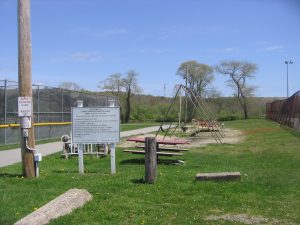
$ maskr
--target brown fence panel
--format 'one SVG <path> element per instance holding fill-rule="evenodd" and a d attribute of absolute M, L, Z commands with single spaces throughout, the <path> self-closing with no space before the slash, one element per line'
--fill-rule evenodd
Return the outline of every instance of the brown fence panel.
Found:
<path fill-rule="evenodd" d="M 294 95 L 287 99 L 274 101 L 274 102 L 266 104 L 266 113 L 267 119 L 269 119 L 277 122 L 281 124 L 292 128 L 299 131 L 300 129 L 300 91 L 299 91 L 294 94 Z"/>

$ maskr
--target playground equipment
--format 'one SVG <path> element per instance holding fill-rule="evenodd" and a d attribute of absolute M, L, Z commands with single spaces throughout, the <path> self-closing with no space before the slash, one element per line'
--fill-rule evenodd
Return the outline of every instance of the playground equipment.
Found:
<path fill-rule="evenodd" d="M 216 117 L 211 110 L 207 104 L 201 96 L 195 94 L 193 90 L 183 85 L 180 85 L 164 117 L 164 119 L 160 126 L 160 128 L 156 134 L 156 138 L 160 131 L 164 132 L 164 139 L 168 135 L 172 136 L 176 131 L 183 132 L 190 132 L 191 136 L 195 136 L 199 133 L 206 131 L 210 132 L 212 137 L 214 138 L 217 143 L 222 143 L 222 138 L 225 137 L 224 133 L 222 129 L 223 125 L 219 123 L 216 119 Z M 162 128 L 169 113 L 172 107 L 174 106 L 177 96 L 179 96 L 179 106 L 178 123 L 176 124 L 170 123 L 168 128 L 164 131 Z M 187 120 L 187 110 L 194 110 L 199 115 L 200 119 L 193 118 L 191 125 L 188 125 Z M 181 121 L 182 115 L 182 108 L 181 91 L 185 91 L 185 108 L 184 113 L 185 111 L 184 119 L 185 117 L 183 124 Z M 188 99 L 189 99 L 193 108 L 188 108 L 187 103 Z"/>

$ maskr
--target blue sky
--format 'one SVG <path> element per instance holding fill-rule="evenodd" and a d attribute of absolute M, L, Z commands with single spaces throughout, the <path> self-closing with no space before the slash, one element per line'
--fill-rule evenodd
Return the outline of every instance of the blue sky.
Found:
<path fill-rule="evenodd" d="M 295 62 L 289 67 L 289 90 L 290 94 L 300 90 L 300 1 L 296 0 L 184 0 L 47 0 L 31 0 L 32 67 L 32 74 L 33 82 L 57 87 L 61 82 L 72 81 L 89 90 L 98 90 L 99 81 L 103 80 L 109 75 L 117 72 L 124 73 L 132 68 L 139 73 L 138 79 L 144 94 L 163 95 L 165 82 L 168 96 L 172 95 L 173 85 L 183 82 L 176 74 L 176 70 L 183 61 L 193 60 L 213 66 L 224 60 L 245 60 L 257 64 L 259 68 L 255 79 L 248 83 L 258 86 L 256 96 L 286 96 L 286 69 L 285 60 L 291 60 Z M 0 79 L 18 80 L 17 46 L 17 0 L 0 0 Z M 233 92 L 226 84 L 223 75 L 216 74 L 213 85 L 225 96 L 230 96 Z"/>

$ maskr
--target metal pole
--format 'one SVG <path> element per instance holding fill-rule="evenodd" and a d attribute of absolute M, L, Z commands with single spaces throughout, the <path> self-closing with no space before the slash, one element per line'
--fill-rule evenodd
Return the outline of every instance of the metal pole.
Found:
<path fill-rule="evenodd" d="M 116 145 L 115 143 L 111 143 L 110 146 L 110 150 L 111 150 L 110 154 L 111 158 L 111 174 L 115 174 L 116 172 L 116 162 L 115 149 Z M 115 107 L 115 101 L 113 100 L 111 100 L 109 104 L 109 107 Z"/>
<path fill-rule="evenodd" d="M 63 89 L 61 89 L 61 122 L 64 122 L 64 104 L 63 97 L 64 97 L 63 93 Z M 62 131 L 64 131 L 63 127 L 65 126 L 63 125 L 61 125 L 61 134 L 62 136 L 64 132 Z"/>
<path fill-rule="evenodd" d="M 63 89 L 61 89 L 62 93 L 61 99 L 62 105 L 61 107 L 62 111 L 62 122 L 64 122 L 64 93 Z"/>
<path fill-rule="evenodd" d="M 37 123 L 41 122 L 40 121 L 40 89 L 38 84 L 37 89 Z M 39 140 L 40 136 L 40 128 L 41 127 L 37 126 L 37 140 Z"/>
<path fill-rule="evenodd" d="M 293 64 L 293 61 L 289 60 L 290 61 L 285 61 L 285 63 L 287 66 L 287 99 L 289 96 L 289 79 L 288 70 L 288 66 L 289 64 Z"/>
<path fill-rule="evenodd" d="M 185 115 L 184 124 L 186 124 L 187 120 L 187 91 L 185 88 Z M 188 77 L 188 65 L 187 63 L 186 70 L 186 82 L 185 86 L 187 89 Z"/>
<path fill-rule="evenodd" d="M 288 70 L 288 63 L 286 63 L 287 67 L 287 99 L 289 96 L 289 83 Z"/>
<path fill-rule="evenodd" d="M 78 144 L 78 152 L 79 168 L 79 174 L 84 174 L 84 167 L 83 154 L 83 150 L 85 146 L 84 144 Z M 81 100 L 77 100 L 77 107 L 83 107 L 83 101 Z"/>
<path fill-rule="evenodd" d="M 179 122 L 178 127 L 180 133 L 181 131 L 181 90 L 179 92 Z M 181 85 L 180 88 L 181 89 Z"/>
<path fill-rule="evenodd" d="M 5 78 L 4 83 L 4 123 L 6 126 L 7 122 L 7 81 Z M 6 140 L 7 138 L 7 131 L 6 129 L 8 128 L 4 128 L 4 144 L 8 143 L 7 142 Z"/>

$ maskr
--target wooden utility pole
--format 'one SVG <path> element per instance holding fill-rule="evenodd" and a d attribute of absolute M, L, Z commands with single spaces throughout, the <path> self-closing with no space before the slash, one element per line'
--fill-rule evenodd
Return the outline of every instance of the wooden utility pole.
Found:
<path fill-rule="evenodd" d="M 30 21 L 30 0 L 18 0 L 18 70 L 19 92 L 19 97 L 32 97 L 32 92 L 31 69 L 31 44 Z M 33 151 L 29 150 L 26 145 L 25 139 L 23 135 L 22 128 L 21 130 L 21 143 L 22 161 L 23 175 L 28 178 L 36 177 L 35 176 L 34 155 Z M 28 129 L 28 145 L 31 149 L 35 147 L 34 135 L 33 122 L 33 118 L 31 128 Z"/>

